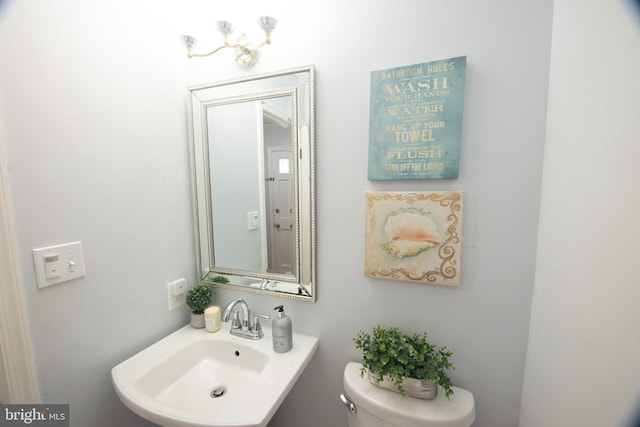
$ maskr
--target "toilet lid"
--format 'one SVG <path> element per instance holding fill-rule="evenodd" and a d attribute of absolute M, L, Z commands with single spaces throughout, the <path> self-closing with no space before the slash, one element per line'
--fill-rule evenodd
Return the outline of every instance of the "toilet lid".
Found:
<path fill-rule="evenodd" d="M 404 397 L 399 393 L 376 387 L 370 383 L 366 375 L 361 378 L 360 371 L 362 364 L 351 362 L 345 366 L 343 382 L 345 391 L 358 408 L 369 412 L 375 416 L 391 423 L 405 427 L 470 427 L 475 418 L 475 404 L 473 395 L 468 391 L 458 387 L 453 387 L 454 393 L 449 401 L 441 389 L 436 398 L 432 400 L 426 400 L 409 397 Z"/>

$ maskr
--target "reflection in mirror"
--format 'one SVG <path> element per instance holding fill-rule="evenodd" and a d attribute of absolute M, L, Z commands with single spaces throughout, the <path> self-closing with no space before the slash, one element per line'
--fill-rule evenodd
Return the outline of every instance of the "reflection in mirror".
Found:
<path fill-rule="evenodd" d="M 222 286 L 315 301 L 315 244 L 314 167 L 313 66 L 237 80 L 195 87 L 189 90 L 196 223 L 199 254 L 198 269 L 201 281 Z"/>
<path fill-rule="evenodd" d="M 248 101 L 243 101 L 207 107 L 207 128 L 209 144 L 209 166 L 213 238 L 216 243 L 215 258 L 216 265 L 255 272 L 284 274 L 296 279 L 295 258 L 294 208 L 293 204 L 295 183 L 291 159 L 293 146 L 292 127 L 292 95 Z M 232 118 L 240 118 L 241 123 Z"/>

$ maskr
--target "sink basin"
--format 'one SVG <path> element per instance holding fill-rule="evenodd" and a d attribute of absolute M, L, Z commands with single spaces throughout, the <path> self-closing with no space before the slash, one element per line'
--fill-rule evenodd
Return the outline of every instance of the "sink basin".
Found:
<path fill-rule="evenodd" d="M 261 340 L 253 341 L 229 334 L 230 322 L 223 322 L 220 331 L 210 334 L 204 329 L 196 329 L 188 325 L 169 335 L 118 365 L 112 369 L 112 380 L 116 393 L 125 405 L 134 412 L 150 421 L 163 426 L 256 427 L 266 425 L 276 411 L 307 365 L 318 347 L 318 338 L 294 333 L 292 350 L 282 354 L 273 352 L 271 329 L 264 327 L 264 336 Z"/>

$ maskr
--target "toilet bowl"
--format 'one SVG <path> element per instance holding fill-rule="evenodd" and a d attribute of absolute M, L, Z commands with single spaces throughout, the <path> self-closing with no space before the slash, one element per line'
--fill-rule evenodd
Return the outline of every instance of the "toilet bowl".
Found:
<path fill-rule="evenodd" d="M 371 385 L 366 375 L 362 379 L 360 375 L 361 363 L 350 362 L 346 366 L 344 371 L 343 384 L 345 392 L 341 397 L 342 401 L 349 408 L 348 417 L 348 427 L 470 427 L 475 419 L 475 404 L 473 395 L 469 391 L 453 386 L 454 393 L 449 401 L 442 391 L 434 400 L 417 399 Z"/>

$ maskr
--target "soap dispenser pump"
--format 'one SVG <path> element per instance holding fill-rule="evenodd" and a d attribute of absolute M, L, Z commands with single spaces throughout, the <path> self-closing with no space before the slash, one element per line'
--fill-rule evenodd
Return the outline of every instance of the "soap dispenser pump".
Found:
<path fill-rule="evenodd" d="M 272 326 L 273 348 L 276 353 L 284 353 L 288 351 L 292 348 L 292 320 L 285 314 L 283 305 L 280 305 L 273 308 L 278 312 L 276 317 L 272 320 Z"/>

